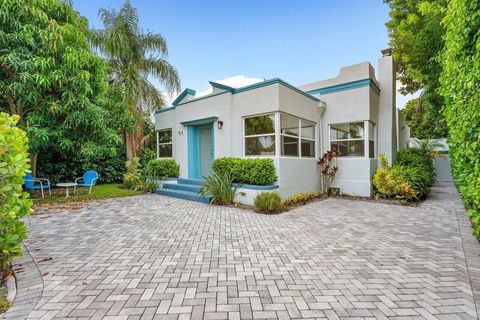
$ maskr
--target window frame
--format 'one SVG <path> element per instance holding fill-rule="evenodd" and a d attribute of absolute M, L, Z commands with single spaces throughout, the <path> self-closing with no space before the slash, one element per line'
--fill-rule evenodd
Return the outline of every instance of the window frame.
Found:
<path fill-rule="evenodd" d="M 328 125 L 329 144 L 328 144 L 330 151 L 332 148 L 332 142 L 351 141 L 363 141 L 364 145 L 363 147 L 364 155 L 362 156 L 338 156 L 341 158 L 359 158 L 376 159 L 376 127 L 374 123 L 368 120 L 363 120 L 361 121 L 354 121 L 338 123 L 333 123 Z M 331 134 L 332 126 L 346 124 L 352 124 L 355 123 L 363 123 L 363 132 L 364 134 L 362 138 L 338 139 L 332 139 Z M 374 142 L 373 143 L 373 151 L 372 153 L 373 157 L 370 157 L 371 150 L 370 149 L 370 141 Z M 372 129 L 373 137 L 371 135 L 370 129 Z"/>
<path fill-rule="evenodd" d="M 172 159 L 174 155 L 173 136 L 173 128 L 164 128 L 166 129 L 161 129 L 156 131 L 157 143 L 157 159 Z M 162 145 L 171 145 L 171 150 L 172 155 L 168 157 L 169 156 L 165 156 L 161 157 L 160 154 L 160 146 Z M 164 132 L 162 131 L 170 131 L 171 135 L 171 137 L 170 142 L 160 142 L 160 132 Z"/>
<path fill-rule="evenodd" d="M 274 157 L 276 156 L 277 146 L 276 131 L 277 123 L 277 112 L 266 112 L 268 113 L 264 113 L 248 116 L 243 117 L 242 125 L 243 147 L 243 156 L 246 157 L 251 157 L 255 158 L 259 157 L 266 158 L 270 157 Z M 273 136 L 274 138 L 274 155 L 246 155 L 246 139 L 249 138 L 254 138 L 263 137 L 266 136 Z M 246 121 L 247 119 L 259 117 L 264 116 L 270 116 L 273 115 L 274 117 L 274 132 L 272 133 L 249 135 L 245 134 L 246 125 Z"/>
<path fill-rule="evenodd" d="M 246 116 L 242 117 L 242 121 L 243 157 L 250 158 L 266 157 L 267 158 L 278 158 L 301 159 L 316 159 L 318 150 L 318 133 L 317 122 L 309 120 L 287 113 L 279 111 L 272 111 L 274 112 L 269 112 Z M 262 136 L 274 136 L 275 146 L 275 151 L 273 155 L 246 155 L 246 138 L 259 137 Z M 246 119 L 262 116 L 265 116 L 274 115 L 274 133 L 253 135 L 245 135 L 245 129 Z M 298 136 L 281 133 L 281 121 L 282 115 L 293 118 L 298 121 Z M 282 136 L 297 139 L 298 156 L 282 155 Z M 302 140 L 313 142 L 314 151 L 312 156 L 303 156 L 301 148 L 302 144 Z M 305 137 L 302 137 L 302 122 L 313 125 L 313 139 Z"/>

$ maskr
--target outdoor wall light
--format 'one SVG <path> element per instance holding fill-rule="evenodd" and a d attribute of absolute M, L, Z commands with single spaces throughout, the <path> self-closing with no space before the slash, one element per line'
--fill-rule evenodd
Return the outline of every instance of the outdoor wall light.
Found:
<path fill-rule="evenodd" d="M 223 121 L 217 121 L 217 127 L 218 129 L 222 129 L 223 125 Z"/>

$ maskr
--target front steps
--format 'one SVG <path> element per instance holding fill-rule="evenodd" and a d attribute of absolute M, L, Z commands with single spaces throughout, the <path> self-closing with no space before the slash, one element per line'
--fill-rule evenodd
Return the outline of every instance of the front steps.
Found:
<path fill-rule="evenodd" d="M 199 195 L 198 193 L 204 183 L 204 179 L 185 179 L 179 178 L 176 183 L 164 184 L 162 188 L 157 188 L 155 193 L 162 195 L 193 201 L 204 203 L 211 203 L 212 197 Z"/>

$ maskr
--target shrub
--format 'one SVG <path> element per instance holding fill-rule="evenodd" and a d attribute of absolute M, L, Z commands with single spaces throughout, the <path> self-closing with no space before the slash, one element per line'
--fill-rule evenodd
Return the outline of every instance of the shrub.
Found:
<path fill-rule="evenodd" d="M 139 157 L 135 157 L 130 160 L 126 161 L 125 165 L 126 171 L 123 177 L 123 182 L 125 187 L 131 189 L 138 189 L 141 184 L 142 178 L 141 180 L 141 175 L 139 167 Z"/>
<path fill-rule="evenodd" d="M 419 148 L 413 147 L 415 148 L 408 148 L 401 151 L 397 154 L 397 159 L 394 165 L 398 165 L 408 167 L 415 167 L 422 168 L 428 176 L 429 185 L 434 182 L 435 176 L 435 167 L 434 167 L 432 154 L 425 150 Z"/>
<path fill-rule="evenodd" d="M 147 165 L 145 170 L 147 174 L 153 177 L 158 178 L 178 177 L 180 168 L 176 161 L 172 159 L 155 159 L 150 161 L 149 161 Z"/>
<path fill-rule="evenodd" d="M 99 173 L 102 178 L 100 183 L 115 183 L 122 182 L 125 169 L 125 147 L 122 145 L 117 148 L 117 155 L 110 157 L 86 157 L 77 153 L 65 152 L 61 152 L 54 150 L 49 150 L 49 152 L 43 152 L 38 155 L 37 168 L 37 172 L 36 176 L 48 178 L 52 183 L 72 181 L 76 178 L 82 176 L 86 170 L 93 170 Z"/>
<path fill-rule="evenodd" d="M 254 200 L 254 204 L 257 209 L 263 212 L 274 213 L 280 211 L 283 207 L 282 199 L 280 197 L 278 193 L 274 192 L 264 192 L 257 194 L 257 195 Z"/>
<path fill-rule="evenodd" d="M 148 146 L 144 146 L 142 147 L 141 147 L 139 152 L 140 164 L 142 168 L 146 168 L 149 162 L 156 159 L 156 151 L 150 147 Z"/>
<path fill-rule="evenodd" d="M 9 116 L 7 113 L 0 113 L 0 262 L 3 269 L 16 257 L 22 255 L 21 241 L 26 238 L 26 228 L 24 222 L 19 219 L 26 216 L 30 213 L 32 203 L 28 198 L 28 193 L 23 192 L 22 188 L 25 172 L 29 170 L 27 147 L 28 140 L 24 131 L 15 127 L 20 117 L 16 115 Z"/>
<path fill-rule="evenodd" d="M 428 193 L 430 189 L 432 173 L 427 170 L 423 167 L 414 165 L 406 166 L 397 164 L 391 167 L 388 166 L 388 162 L 384 154 L 379 155 L 380 163 L 380 167 L 373 176 L 373 184 L 378 194 L 383 197 L 388 198 L 395 198 L 410 201 L 425 197 Z"/>
<path fill-rule="evenodd" d="M 241 186 L 237 184 L 237 185 L 232 186 L 233 179 L 230 173 L 228 171 L 220 174 L 215 172 L 212 175 L 205 177 L 205 182 L 199 192 L 200 195 L 205 196 L 212 196 L 212 203 L 221 204 L 229 204 L 233 203 L 236 197 L 238 189 Z"/>
<path fill-rule="evenodd" d="M 213 171 L 220 174 L 227 172 L 231 174 L 233 182 L 240 183 L 258 185 L 272 185 L 277 179 L 275 168 L 273 161 L 273 159 L 243 158 L 219 158 L 214 160 L 212 167 Z"/>
<path fill-rule="evenodd" d="M 287 199 L 282 203 L 285 205 L 290 205 L 298 203 L 305 203 L 309 200 L 315 196 L 305 193 L 299 193 L 291 196 L 291 197 Z"/>

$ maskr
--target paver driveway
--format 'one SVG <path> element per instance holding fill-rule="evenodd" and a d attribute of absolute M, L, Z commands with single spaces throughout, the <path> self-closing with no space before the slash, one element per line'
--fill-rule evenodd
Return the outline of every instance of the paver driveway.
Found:
<path fill-rule="evenodd" d="M 94 202 L 79 211 L 63 212 L 32 217 L 26 244 L 43 277 L 43 293 L 28 319 L 68 318 L 87 319 L 229 319 L 296 318 L 361 319 L 478 319 L 456 213 L 431 202 L 419 208 L 337 199 L 316 202 L 284 214 L 272 216 L 258 214 L 240 209 L 212 206 L 154 195 L 145 195 Z"/>

